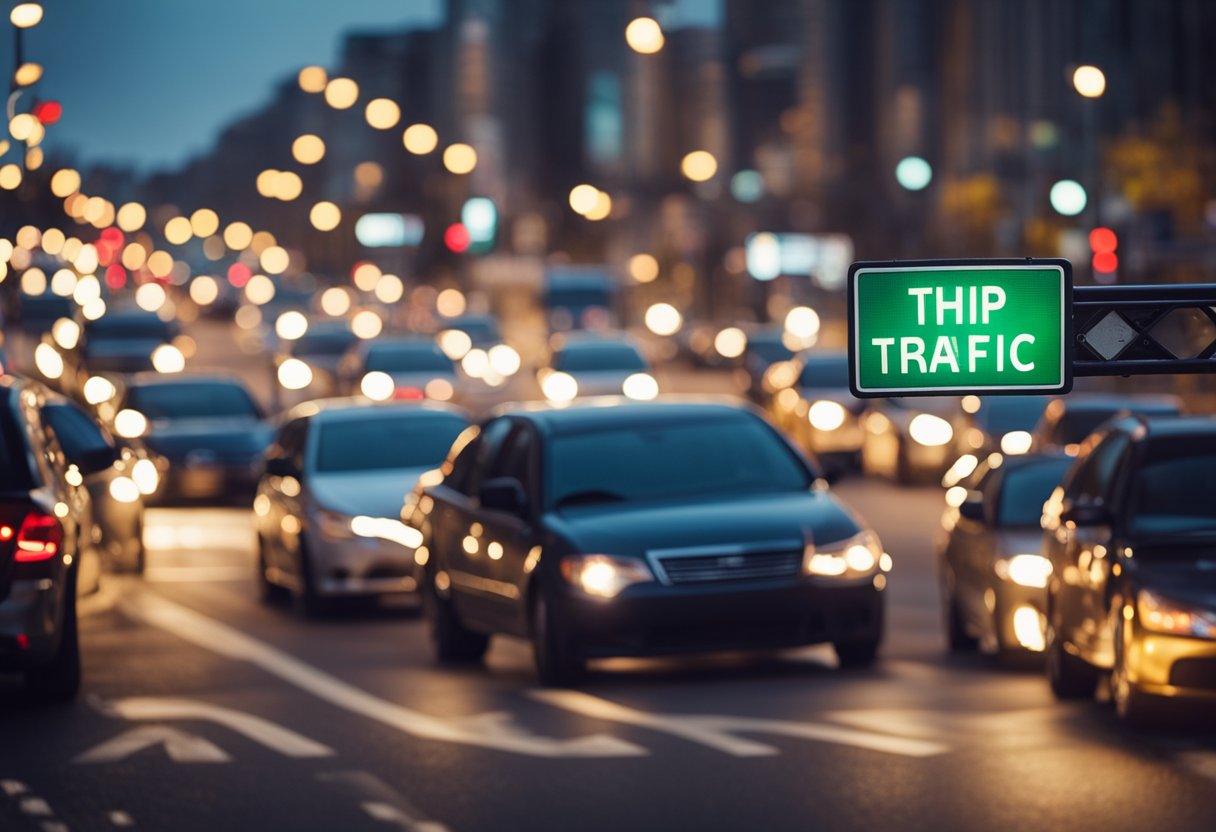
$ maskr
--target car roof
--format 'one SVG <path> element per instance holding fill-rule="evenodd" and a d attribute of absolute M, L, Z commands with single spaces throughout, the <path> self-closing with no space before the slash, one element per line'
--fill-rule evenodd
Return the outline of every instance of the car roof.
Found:
<path fill-rule="evenodd" d="M 493 411 L 493 415 L 509 415 L 532 422 L 541 432 L 554 435 L 577 433 L 604 428 L 619 427 L 741 416 L 760 418 L 754 408 L 742 400 L 731 397 L 689 396 L 665 396 L 655 401 L 639 402 L 622 397 L 598 397 L 580 400 L 564 405 L 554 405 L 538 402 L 505 405 Z"/>
<path fill-rule="evenodd" d="M 204 382 L 226 383 L 246 389 L 246 385 L 240 378 L 232 374 L 218 371 L 214 372 L 203 372 L 199 371 L 173 374 L 165 374 L 154 371 L 145 371 L 131 375 L 124 385 L 128 390 L 137 387 L 164 386 L 182 384 Z"/>
<path fill-rule="evenodd" d="M 309 418 L 320 421 L 349 421 L 380 416 L 387 412 L 397 414 L 448 414 L 459 418 L 468 423 L 472 421 L 470 415 L 460 407 L 432 401 L 396 401 L 374 402 L 358 397 L 337 397 L 308 401 L 294 407 L 286 414 L 286 419 Z"/>
<path fill-rule="evenodd" d="M 1208 416 L 1154 416 L 1148 417 L 1133 415 L 1115 421 L 1114 427 L 1134 432 L 1141 427 L 1145 428 L 1145 438 L 1168 438 L 1201 435 L 1216 435 L 1216 417 Z"/>

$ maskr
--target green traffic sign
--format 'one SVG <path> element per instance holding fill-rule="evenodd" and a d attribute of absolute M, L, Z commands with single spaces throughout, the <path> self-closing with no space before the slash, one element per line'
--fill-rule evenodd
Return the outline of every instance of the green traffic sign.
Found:
<path fill-rule="evenodd" d="M 1071 387 L 1071 263 L 1061 259 L 977 260 L 858 262 L 849 267 L 848 282 L 850 388 L 859 397 L 962 394 L 1067 392 Z"/>

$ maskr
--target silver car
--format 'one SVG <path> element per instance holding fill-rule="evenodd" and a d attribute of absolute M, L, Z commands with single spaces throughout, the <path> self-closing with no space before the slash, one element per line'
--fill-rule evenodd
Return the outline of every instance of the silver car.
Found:
<path fill-rule="evenodd" d="M 309 617 L 324 612 L 329 599 L 341 596 L 369 596 L 414 592 L 418 533 L 399 521 L 403 500 L 423 472 L 437 467 L 470 420 L 462 410 L 437 404 L 394 402 L 371 405 L 364 400 L 338 399 L 300 404 L 286 415 L 267 454 L 254 503 L 259 555 L 258 573 L 264 601 L 290 593 L 299 612 Z"/>

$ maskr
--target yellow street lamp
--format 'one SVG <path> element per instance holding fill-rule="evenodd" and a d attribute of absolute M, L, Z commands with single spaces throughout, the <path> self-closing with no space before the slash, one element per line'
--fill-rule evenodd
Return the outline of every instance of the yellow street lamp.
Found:
<path fill-rule="evenodd" d="M 30 28 L 37 25 L 43 19 L 43 9 L 40 3 L 32 2 L 18 4 L 11 10 L 10 19 L 14 26 L 21 29 Z"/>
<path fill-rule="evenodd" d="M 1073 75 L 1073 85 L 1077 92 L 1085 98 L 1097 98 L 1103 96 L 1106 86 L 1106 79 L 1102 70 L 1095 66 L 1089 65 L 1078 66 Z"/>
<path fill-rule="evenodd" d="M 627 44 L 636 52 L 643 54 L 653 54 L 659 52 L 665 44 L 665 37 L 659 24 L 655 19 L 648 17 L 640 17 L 631 21 L 626 27 L 625 36 Z"/>
<path fill-rule="evenodd" d="M 684 156 L 681 163 L 681 170 L 686 177 L 695 182 L 706 182 L 716 174 L 718 166 L 716 158 L 709 151 L 697 150 L 689 153 Z"/>

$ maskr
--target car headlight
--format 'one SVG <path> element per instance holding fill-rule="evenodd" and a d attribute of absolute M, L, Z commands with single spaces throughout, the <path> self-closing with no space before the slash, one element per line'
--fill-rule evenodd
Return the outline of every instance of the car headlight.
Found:
<path fill-rule="evenodd" d="M 1053 571 L 1052 562 L 1047 558 L 1037 554 L 1017 554 L 1007 559 L 997 559 L 995 566 L 996 573 L 1001 579 L 1011 581 L 1019 586 L 1035 588 L 1045 588 Z"/>
<path fill-rule="evenodd" d="M 313 516 L 314 525 L 323 537 L 332 540 L 347 540 L 352 538 L 354 534 L 352 530 L 352 518 L 342 513 L 325 510 L 317 510 Z"/>
<path fill-rule="evenodd" d="M 641 401 L 647 401 L 655 399 L 659 393 L 659 388 L 656 380 L 649 373 L 640 372 L 629 375 L 623 383 L 622 390 L 625 396 L 631 399 Z"/>
<path fill-rule="evenodd" d="M 846 417 L 846 412 L 843 406 L 836 402 L 827 400 L 819 400 L 811 404 L 808 413 L 808 418 L 811 426 L 820 431 L 833 431 L 843 425 Z"/>
<path fill-rule="evenodd" d="M 1137 596 L 1137 609 L 1140 622 L 1145 629 L 1156 632 L 1211 639 L 1216 638 L 1216 612 L 1195 607 L 1172 600 L 1147 590 L 1140 590 Z"/>
<path fill-rule="evenodd" d="M 547 399 L 554 402 L 567 402 L 573 400 L 578 394 L 578 384 L 575 378 L 564 372 L 557 371 L 546 375 L 541 382 L 542 391 Z"/>
<path fill-rule="evenodd" d="M 929 447 L 934 447 L 947 444 L 953 437 L 953 429 L 949 422 L 942 418 L 931 414 L 922 413 L 915 416 L 909 424 L 909 434 L 913 440 L 922 445 Z"/>
<path fill-rule="evenodd" d="M 561 563 L 561 572 L 565 580 L 588 595 L 605 598 L 614 598 L 631 585 L 653 581 L 654 577 L 647 565 L 639 559 L 620 558 L 599 554 L 567 556 Z"/>
<path fill-rule="evenodd" d="M 1001 439 L 1000 446 L 1002 453 L 1006 455 L 1018 455 L 1027 453 L 1030 449 L 1032 444 L 1032 435 L 1026 431 L 1019 430 L 1005 433 Z"/>
<path fill-rule="evenodd" d="M 155 464 L 149 459 L 144 458 L 136 461 L 132 467 L 131 476 L 141 494 L 150 495 L 156 491 L 160 483 L 160 476 Z"/>
<path fill-rule="evenodd" d="M 890 558 L 883 551 L 878 537 L 872 531 L 863 531 L 849 539 L 822 546 L 808 544 L 804 549 L 803 567 L 806 574 L 815 576 L 855 578 L 869 576 Z"/>
<path fill-rule="evenodd" d="M 132 439 L 140 437 L 147 432 L 148 424 L 146 417 L 137 410 L 127 408 L 119 411 L 115 416 L 113 425 L 115 433 L 124 438 Z"/>

